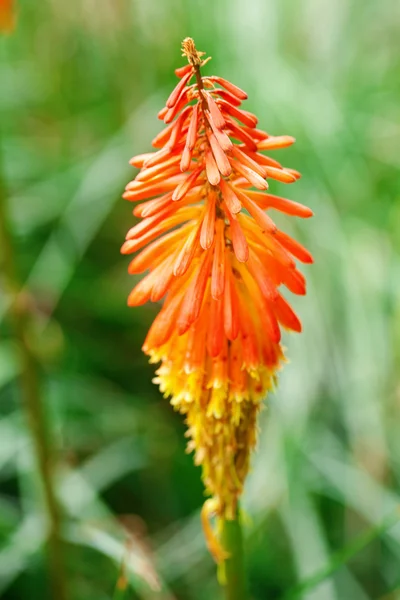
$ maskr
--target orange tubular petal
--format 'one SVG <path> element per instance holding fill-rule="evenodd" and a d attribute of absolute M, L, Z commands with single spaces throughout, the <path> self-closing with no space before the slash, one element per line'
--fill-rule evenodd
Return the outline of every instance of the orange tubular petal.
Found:
<path fill-rule="evenodd" d="M 183 275 L 187 271 L 190 266 L 195 255 L 196 251 L 198 247 L 199 237 L 199 228 L 197 225 L 191 232 L 188 236 L 174 264 L 173 270 L 173 274 L 178 277 Z"/>
<path fill-rule="evenodd" d="M 166 142 L 170 139 L 172 129 L 176 126 L 176 122 L 172 122 L 174 123 L 171 123 L 155 136 L 152 141 L 152 146 L 156 148 L 162 148 Z"/>
<path fill-rule="evenodd" d="M 196 143 L 199 115 L 199 104 L 196 104 L 193 109 L 193 111 L 190 119 L 188 131 L 184 150 L 181 161 L 180 166 L 181 171 L 186 171 L 189 167 L 193 149 L 194 149 Z"/>
<path fill-rule="evenodd" d="M 206 351 L 206 328 L 204 320 L 204 316 L 208 317 L 204 304 L 198 318 L 189 331 L 187 336 L 186 357 L 182 357 L 185 361 L 185 371 L 189 373 L 195 370 L 203 370 Z"/>
<path fill-rule="evenodd" d="M 219 298 L 224 292 L 225 270 L 225 238 L 224 240 L 225 222 L 221 219 L 217 219 L 216 226 L 215 241 L 215 245 L 212 268 L 211 279 L 211 294 L 214 299 Z"/>
<path fill-rule="evenodd" d="M 301 177 L 301 173 L 298 171 L 294 169 L 290 168 L 287 168 L 284 170 L 294 176 L 296 180 L 300 179 Z"/>
<path fill-rule="evenodd" d="M 283 267 L 294 268 L 296 266 L 295 262 L 290 255 L 275 238 L 275 235 L 265 235 L 260 229 L 259 225 L 246 215 L 242 214 L 240 217 L 242 226 L 247 236 L 251 236 L 251 239 L 255 239 L 261 246 L 269 251 L 273 256 Z"/>
<path fill-rule="evenodd" d="M 222 130 L 226 124 L 223 116 L 218 106 L 213 98 L 210 93 L 203 90 L 202 94 L 206 101 L 210 112 L 211 118 L 215 125 L 217 129 Z"/>
<path fill-rule="evenodd" d="M 247 372 L 242 367 L 243 362 L 242 355 L 242 350 L 240 340 L 230 345 L 229 375 L 230 385 L 230 389 L 234 395 L 237 394 L 241 398 L 245 397 L 247 390 Z"/>
<path fill-rule="evenodd" d="M 219 144 L 214 134 L 208 131 L 208 137 L 215 160 L 219 170 L 221 174 L 227 177 L 231 174 L 232 170 L 230 163 L 226 155 Z"/>
<path fill-rule="evenodd" d="M 196 141 L 198 125 L 199 117 L 199 104 L 195 104 L 191 117 L 187 136 L 186 147 L 191 150 L 194 148 Z"/>
<path fill-rule="evenodd" d="M 244 366 L 249 369 L 253 368 L 257 368 L 260 363 L 260 358 L 259 353 L 257 336 L 253 320 L 249 312 L 245 301 L 241 295 L 239 298 L 239 306 L 240 314 L 246 316 L 240 320 L 241 330 L 241 344 L 243 363 L 242 367 Z"/>
<path fill-rule="evenodd" d="M 297 216 L 303 218 L 308 218 L 313 216 L 313 211 L 309 208 L 299 203 L 285 198 L 270 194 L 263 194 L 258 192 L 246 191 L 247 195 L 256 201 L 261 208 L 266 209 L 271 208 L 292 216 Z"/>
<path fill-rule="evenodd" d="M 191 106 L 187 106 L 181 113 L 174 123 L 173 122 L 173 127 L 171 131 L 171 135 L 168 142 L 166 146 L 167 148 L 172 149 L 176 146 L 180 139 L 180 136 L 182 132 L 183 125 L 190 112 L 192 108 Z"/>
<path fill-rule="evenodd" d="M 180 163 L 180 168 L 181 172 L 186 172 L 188 169 L 190 165 L 192 156 L 192 151 L 186 146 L 185 146 Z"/>
<path fill-rule="evenodd" d="M 127 190 L 122 197 L 127 200 L 135 202 L 140 200 L 149 199 L 157 195 L 166 193 L 176 188 L 182 181 L 182 177 L 180 174 L 179 176 L 168 179 L 166 181 L 160 180 L 151 185 L 141 185 L 139 181 L 136 186 L 134 182 L 128 185 Z"/>
<path fill-rule="evenodd" d="M 230 162 L 232 166 L 238 173 L 244 177 L 255 187 L 262 190 L 268 189 L 268 183 L 260 175 L 237 160 L 231 159 Z"/>
<path fill-rule="evenodd" d="M 247 195 L 247 193 L 242 192 L 235 186 L 234 190 L 242 204 L 248 212 L 252 215 L 256 222 L 263 232 L 275 233 L 277 231 L 277 227 L 271 218 L 251 199 Z"/>
<path fill-rule="evenodd" d="M 224 132 L 218 129 L 215 124 L 209 112 L 206 109 L 205 114 L 214 134 L 217 141 L 221 147 L 224 152 L 228 152 L 232 150 L 233 145 L 228 135 Z"/>
<path fill-rule="evenodd" d="M 208 78 L 226 89 L 229 92 L 241 100 L 244 100 L 248 98 L 248 96 L 246 92 L 230 82 L 220 77 L 214 76 Z"/>
<path fill-rule="evenodd" d="M 230 104 L 234 106 L 240 106 L 241 104 L 241 100 L 226 90 L 217 88 L 212 91 Z"/>
<path fill-rule="evenodd" d="M 225 113 L 227 113 L 241 122 L 247 127 L 252 128 L 256 126 L 258 122 L 257 117 L 251 113 L 235 107 L 221 99 L 219 102 L 221 110 Z"/>
<path fill-rule="evenodd" d="M 129 187 L 126 189 L 141 189 L 135 184 L 137 183 L 148 185 L 162 181 L 178 175 L 180 176 L 181 172 L 178 165 L 174 165 L 161 169 L 157 174 L 150 178 L 146 178 L 146 172 L 142 171 L 136 178 L 134 187 Z M 142 173 L 146 180 L 141 178 Z"/>
<path fill-rule="evenodd" d="M 143 154 L 137 155 L 131 158 L 129 162 L 132 166 L 140 168 L 142 168 L 145 161 L 153 155 L 153 153 L 147 153 Z"/>
<path fill-rule="evenodd" d="M 163 174 L 165 177 L 165 172 L 172 168 L 177 168 L 179 161 L 179 155 L 175 155 L 151 167 L 146 167 L 142 168 L 141 172 L 136 176 L 136 181 L 147 181 L 157 176 Z"/>
<path fill-rule="evenodd" d="M 306 281 L 304 276 L 300 272 L 295 269 L 286 269 L 282 276 L 282 283 L 293 293 L 299 295 L 306 295 Z"/>
<path fill-rule="evenodd" d="M 138 205 L 134 208 L 133 213 L 136 217 L 141 217 L 143 218 L 152 216 L 160 210 L 164 209 L 172 200 L 172 192 L 168 193 Z"/>
<path fill-rule="evenodd" d="M 181 78 L 187 74 L 192 71 L 192 65 L 188 64 L 182 67 L 175 69 L 175 75 L 180 78 Z"/>
<path fill-rule="evenodd" d="M 274 257 L 267 248 L 263 247 L 256 243 L 252 242 L 251 247 L 256 253 L 276 286 L 283 284 L 292 292 L 298 295 L 304 295 L 306 292 L 306 284 L 305 277 L 297 270 L 295 266 L 283 266 L 275 256 Z"/>
<path fill-rule="evenodd" d="M 153 302 L 157 302 L 161 300 L 167 292 L 170 287 L 171 283 L 174 278 L 174 274 L 172 270 L 172 265 L 174 260 L 174 256 L 169 256 L 168 260 L 163 263 L 156 280 L 153 285 L 151 294 L 150 299 Z"/>
<path fill-rule="evenodd" d="M 278 295 L 276 288 L 273 283 L 269 276 L 268 272 L 265 268 L 263 264 L 254 252 L 250 250 L 248 260 L 246 266 L 251 274 L 253 278 L 256 282 L 262 294 L 267 300 L 272 301 L 276 299 Z"/>
<path fill-rule="evenodd" d="M 193 73 L 191 68 L 181 79 L 176 86 L 172 92 L 167 100 L 166 105 L 169 108 L 173 107 L 176 103 L 180 95 L 184 88 L 191 78 Z"/>
<path fill-rule="evenodd" d="M 128 270 L 129 274 L 135 274 L 140 273 L 154 266 L 154 264 L 158 264 L 164 256 L 164 253 L 172 251 L 175 247 L 182 236 L 187 235 L 190 231 L 187 225 L 186 231 L 182 231 L 183 228 L 178 229 L 166 234 L 161 238 L 148 245 L 144 250 L 133 259 L 129 265 Z"/>
<path fill-rule="evenodd" d="M 121 254 L 130 254 L 140 249 L 145 245 L 169 229 L 181 224 L 185 221 L 187 221 L 192 218 L 198 217 L 198 210 L 191 207 L 185 207 L 179 209 L 175 214 L 169 217 L 157 225 L 138 239 L 126 241 L 121 248 Z"/>
<path fill-rule="evenodd" d="M 211 149 L 207 148 L 205 152 L 205 162 L 207 178 L 211 185 L 217 186 L 220 181 L 220 173 L 219 171 L 213 155 Z"/>
<path fill-rule="evenodd" d="M 219 186 L 224 200 L 228 208 L 232 214 L 236 214 L 241 211 L 242 205 L 239 200 L 237 196 L 233 190 L 230 186 L 224 179 L 221 179 Z"/>
<path fill-rule="evenodd" d="M 267 174 L 267 177 L 269 177 L 282 182 L 285 183 L 293 183 L 296 181 L 296 177 L 289 173 L 288 171 L 268 166 L 264 166 L 265 170 Z"/>
<path fill-rule="evenodd" d="M 249 294 L 254 301 L 257 307 L 257 313 L 262 325 L 262 329 L 266 332 L 271 342 L 278 343 L 280 340 L 281 335 L 279 325 L 275 316 L 272 310 L 273 302 L 276 300 L 277 294 L 276 290 L 273 298 L 268 298 L 261 286 L 263 283 L 263 277 L 259 274 L 257 262 L 254 266 L 256 267 L 256 274 L 251 274 L 243 267 L 240 272 Z M 257 281 L 255 278 L 257 275 Z"/>
<path fill-rule="evenodd" d="M 232 132 L 232 136 L 237 139 L 243 142 L 251 151 L 256 152 L 257 150 L 257 145 L 251 136 L 232 119 L 230 118 L 226 118 L 227 125 L 228 129 Z"/>
<path fill-rule="evenodd" d="M 239 262 L 246 262 L 248 259 L 249 251 L 247 242 L 240 225 L 237 220 L 233 220 L 230 222 L 232 241 L 235 255 Z"/>
<path fill-rule="evenodd" d="M 243 152 L 244 152 L 254 160 L 257 164 L 271 166 L 279 169 L 283 169 L 282 165 L 277 161 L 268 156 L 262 154 L 258 152 L 253 152 L 248 149 L 249 148 L 243 147 Z"/>
<path fill-rule="evenodd" d="M 151 283 L 153 280 L 153 274 L 149 274 L 140 281 L 130 293 L 127 300 L 127 305 L 130 307 L 139 306 L 144 304 L 149 301 L 151 293 L 151 289 L 149 289 L 149 279 Z"/>
<path fill-rule="evenodd" d="M 162 179 L 158 179 L 151 185 L 140 185 L 135 182 L 128 184 L 127 189 L 122 196 L 125 199 L 129 201 L 134 202 L 141 200 L 150 200 L 150 199 L 173 190 L 182 182 L 182 176 L 177 177 L 172 177 L 164 182 Z"/>
<path fill-rule="evenodd" d="M 157 282 L 160 277 L 165 277 L 166 274 L 171 273 L 171 260 L 169 256 L 151 272 L 142 279 L 139 282 L 131 292 L 128 297 L 128 306 L 137 306 L 142 305 L 149 301 L 152 293 L 153 287 Z"/>
<path fill-rule="evenodd" d="M 241 163 L 254 171 L 258 174 L 265 180 L 267 174 L 266 169 L 261 166 L 247 154 L 241 150 L 237 145 L 234 145 L 232 149 L 232 155 Z"/>
<path fill-rule="evenodd" d="M 293 293 L 299 295 L 304 295 L 306 292 L 306 282 L 303 275 L 293 267 L 283 267 L 265 248 L 263 249 L 257 245 L 255 250 L 264 267 L 276 286 L 283 284 Z"/>
<path fill-rule="evenodd" d="M 179 313 L 182 301 L 182 294 L 175 295 L 177 296 L 168 297 L 164 306 L 153 322 L 147 335 L 144 343 L 142 349 L 144 352 L 148 352 L 153 349 L 160 347 L 168 341 L 175 329 L 176 319 Z"/>
<path fill-rule="evenodd" d="M 225 203 L 224 201 L 222 205 L 227 215 L 230 225 L 230 229 L 231 239 L 235 255 L 239 262 L 247 262 L 249 254 L 249 249 L 246 238 L 236 216 L 231 213 Z"/>
<path fill-rule="evenodd" d="M 172 200 L 177 201 L 183 198 L 192 187 L 193 187 L 203 168 L 202 165 L 196 169 L 183 181 L 177 186 L 172 195 Z"/>
<path fill-rule="evenodd" d="M 300 261 L 304 263 L 313 263 L 313 258 L 310 252 L 303 246 L 298 242 L 286 234 L 281 231 L 277 231 L 275 235 L 276 240 L 287 250 Z"/>
<path fill-rule="evenodd" d="M 279 294 L 273 305 L 273 309 L 276 317 L 283 327 L 290 330 L 298 332 L 302 332 L 302 327 L 301 322 L 293 310 L 284 298 Z"/>
<path fill-rule="evenodd" d="M 225 263 L 226 263 L 224 295 L 224 330 L 228 340 L 232 341 L 236 339 L 240 330 L 240 326 L 239 303 L 230 263 L 229 250 L 226 250 Z"/>
<path fill-rule="evenodd" d="M 170 205 L 166 206 L 163 210 L 159 211 L 155 215 L 143 219 L 129 230 L 126 235 L 126 239 L 136 239 L 143 235 L 148 231 L 154 228 L 155 226 L 166 218 L 171 216 L 180 208 L 178 204 L 171 203 Z"/>
<path fill-rule="evenodd" d="M 195 272 L 184 297 L 180 313 L 176 323 L 178 334 L 181 335 L 186 332 L 199 316 L 209 275 L 212 252 L 208 251 L 205 251 Z"/>
<path fill-rule="evenodd" d="M 250 128 L 245 126 L 243 128 L 247 134 L 248 134 L 254 139 L 259 141 L 264 140 L 270 137 L 269 134 L 259 129 L 254 128 Z"/>
<path fill-rule="evenodd" d="M 151 191 L 158 186 L 160 187 L 165 186 L 167 181 L 170 182 L 171 180 L 177 184 L 185 178 L 180 173 L 172 177 L 166 179 L 166 180 L 162 177 L 158 176 L 149 181 L 137 181 L 136 179 L 129 182 L 125 187 L 125 192 L 140 192 L 149 190 Z M 149 192 L 149 196 L 151 195 Z"/>
<path fill-rule="evenodd" d="M 290 146 L 295 142 L 295 138 L 291 136 L 271 136 L 264 140 L 261 140 L 258 144 L 258 150 L 278 149 Z"/>
<path fill-rule="evenodd" d="M 223 318 L 224 310 L 224 303 L 222 298 L 214 299 L 212 298 L 210 302 L 210 311 L 208 332 L 207 341 L 207 349 L 210 356 L 214 357 L 218 356 L 221 352 L 224 339 L 224 322 Z"/>
<path fill-rule="evenodd" d="M 171 157 L 175 156 L 180 155 L 184 147 L 184 143 L 180 142 L 171 150 L 167 145 L 159 151 L 154 153 L 152 157 L 147 160 L 144 164 L 144 167 L 147 168 L 161 163 Z"/>
<path fill-rule="evenodd" d="M 215 233 L 215 223 L 216 201 L 216 195 L 212 190 L 208 195 L 206 203 L 206 208 L 204 217 L 202 222 L 200 236 L 200 244 L 203 249 L 206 250 L 210 248 L 213 242 Z"/>
<path fill-rule="evenodd" d="M 168 112 L 169 110 L 167 106 L 165 106 L 159 111 L 157 117 L 159 118 L 157 119 L 163 120 L 165 116 Z"/>
<path fill-rule="evenodd" d="M 281 333 L 279 325 L 276 317 L 272 310 L 270 303 L 264 303 L 263 306 L 260 306 L 260 313 L 261 321 L 263 328 L 267 333 L 271 341 L 272 342 L 278 344 L 281 338 Z"/>
<path fill-rule="evenodd" d="M 182 92 L 179 98 L 177 103 L 171 108 L 169 108 L 163 119 L 165 124 L 171 123 L 182 109 L 188 104 L 188 89 L 190 88 L 185 88 Z"/>

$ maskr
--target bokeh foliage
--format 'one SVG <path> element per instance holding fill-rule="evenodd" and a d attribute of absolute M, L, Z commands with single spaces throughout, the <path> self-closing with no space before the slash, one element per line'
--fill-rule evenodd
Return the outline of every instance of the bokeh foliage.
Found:
<path fill-rule="evenodd" d="M 400 4 L 394 0 L 305 0 L 295 3 L 290 0 L 101 0 L 44 0 L 40 3 L 20 0 L 16 32 L 0 40 L 0 139 L 18 267 L 33 296 L 34 327 L 29 336 L 41 366 L 43 397 L 59 451 L 58 490 L 67 519 L 63 530 L 72 600 L 112 599 L 122 559 L 131 581 L 125 598 L 201 600 L 220 597 L 214 566 L 206 551 L 198 517 L 203 495 L 199 471 L 185 453 L 184 424 L 151 383 L 154 370 L 139 349 L 158 306 L 128 310 L 125 299 L 134 282 L 126 273 L 127 260 L 119 255 L 119 246 L 132 223 L 131 206 L 119 196 L 134 172 L 127 163 L 133 154 L 150 150 L 150 140 L 162 128 L 156 117 L 174 83 L 173 68 L 183 64 L 179 50 L 181 39 L 189 34 L 213 58 L 206 71 L 229 78 L 250 93 L 246 108 L 259 115 L 261 127 L 272 133 L 295 135 L 298 144 L 280 153 L 283 163 L 301 171 L 304 178 L 293 187 L 273 182 L 273 191 L 309 205 L 316 212 L 312 221 L 278 221 L 313 251 L 316 265 L 304 268 L 309 282 L 307 298 L 292 298 L 305 326 L 303 335 L 285 337 L 289 361 L 262 417 L 262 434 L 245 495 L 247 565 L 252 599 L 301 598 L 308 600 L 393 600 L 400 597 L 400 525 L 396 525 L 399 497 L 400 245 L 399 135 L 400 131 Z M 42 511 L 30 441 L 18 393 L 18 359 L 7 318 L 8 297 L 0 294 L 0 596 L 11 599 L 46 598 Z"/>

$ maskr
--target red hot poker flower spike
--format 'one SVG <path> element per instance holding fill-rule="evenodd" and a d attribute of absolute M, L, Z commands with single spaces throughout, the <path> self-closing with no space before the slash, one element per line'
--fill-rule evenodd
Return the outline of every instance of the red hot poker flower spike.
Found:
<path fill-rule="evenodd" d="M 196 49 L 193 40 L 186 38 L 181 46 L 189 64 L 174 71 L 180 80 L 159 115 L 168 125 L 152 142 L 157 151 L 132 158 L 131 164 L 140 168 L 139 176 L 127 185 L 124 197 L 132 201 L 142 201 L 133 212 L 142 220 L 130 230 L 122 249 L 124 255 L 140 251 L 131 262 L 130 273 L 150 271 L 129 295 L 130 306 L 166 299 L 149 332 L 142 348 L 153 363 L 160 363 L 155 381 L 176 410 L 185 415 L 190 440 L 187 448 L 194 451 L 196 464 L 201 465 L 206 488 L 211 497 L 205 504 L 202 517 L 208 545 L 217 561 L 223 559 L 224 553 L 208 521 L 210 512 L 223 519 L 234 519 L 237 505 L 249 467 L 250 454 L 256 443 L 256 421 L 263 399 L 274 384 L 277 372 L 284 358 L 280 342 L 281 328 L 300 332 L 302 324 L 278 288 L 283 285 L 296 294 L 305 294 L 305 279 L 297 269 L 296 260 L 307 263 L 312 262 L 310 252 L 278 228 L 264 209 L 274 209 L 292 216 L 311 217 L 312 211 L 301 204 L 267 193 L 268 179 L 292 184 L 299 176 L 296 170 L 286 169 L 262 151 L 290 146 L 296 140 L 289 136 L 271 136 L 256 127 L 258 119 L 240 107 L 248 95 L 235 85 L 219 77 L 203 77 L 200 70 L 207 62 Z"/>

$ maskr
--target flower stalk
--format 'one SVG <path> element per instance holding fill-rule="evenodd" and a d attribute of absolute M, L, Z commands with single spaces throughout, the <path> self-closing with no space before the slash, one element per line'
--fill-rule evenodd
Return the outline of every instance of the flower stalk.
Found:
<path fill-rule="evenodd" d="M 0 156 L 0 245 L 1 267 L 5 287 L 11 301 L 10 305 L 9 314 L 17 346 L 20 364 L 20 388 L 23 407 L 32 439 L 35 458 L 42 488 L 44 505 L 47 515 L 49 525 L 47 549 L 49 574 L 52 597 L 58 600 L 66 600 L 66 580 L 64 568 L 62 545 L 60 530 L 61 524 L 60 512 L 54 488 L 52 450 L 49 429 L 46 420 L 41 393 L 38 369 L 29 338 L 31 319 L 31 313 L 28 293 L 23 289 L 19 279 L 15 262 L 12 238 L 7 216 L 7 194 L 5 181 L 1 166 L 1 153 Z"/>
<path fill-rule="evenodd" d="M 222 582 L 225 588 L 226 600 L 246 600 L 247 594 L 244 562 L 243 539 L 240 511 L 239 507 L 234 520 L 223 520 L 222 525 L 222 544 L 225 550 L 229 555 L 221 565 L 221 576 Z"/>

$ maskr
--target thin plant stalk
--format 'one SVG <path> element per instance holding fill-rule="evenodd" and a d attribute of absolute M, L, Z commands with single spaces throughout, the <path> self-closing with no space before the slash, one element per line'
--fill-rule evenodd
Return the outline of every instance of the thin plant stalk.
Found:
<path fill-rule="evenodd" d="M 3 280 L 11 301 L 9 312 L 10 320 L 17 345 L 20 364 L 20 387 L 22 402 L 33 443 L 35 457 L 42 488 L 44 507 L 47 514 L 49 526 L 47 550 L 49 575 L 52 592 L 52 597 L 58 600 L 66 600 L 66 581 L 60 532 L 61 522 L 60 512 L 54 489 L 52 455 L 50 433 L 46 420 L 41 394 L 39 373 L 35 357 L 30 344 L 28 335 L 32 319 L 27 292 L 23 289 L 17 272 L 12 237 L 7 216 L 7 192 L 3 172 L 1 166 L 1 153 L 0 155 L 0 264 L 3 275 Z"/>
<path fill-rule="evenodd" d="M 243 537 L 240 513 L 238 508 L 235 520 L 224 520 L 222 527 L 222 546 L 229 556 L 223 563 L 223 582 L 225 589 L 225 594 L 226 600 L 246 600 L 247 594 L 244 562 Z"/>

